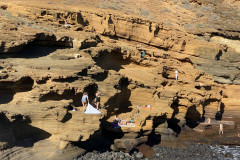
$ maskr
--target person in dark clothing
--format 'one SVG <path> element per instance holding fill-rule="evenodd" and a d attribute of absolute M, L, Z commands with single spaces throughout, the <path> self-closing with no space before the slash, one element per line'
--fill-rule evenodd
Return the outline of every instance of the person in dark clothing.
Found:
<path fill-rule="evenodd" d="M 99 109 L 100 103 L 100 93 L 99 89 L 96 93 L 96 107 L 99 111 L 100 107 Z"/>

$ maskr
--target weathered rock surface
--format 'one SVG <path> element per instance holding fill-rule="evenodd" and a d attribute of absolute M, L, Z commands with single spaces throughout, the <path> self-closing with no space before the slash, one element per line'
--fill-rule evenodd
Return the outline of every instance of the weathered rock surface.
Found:
<path fill-rule="evenodd" d="M 93 141 L 103 129 L 125 135 L 120 138 L 116 138 L 111 145 L 113 150 L 131 151 L 136 145 L 152 140 L 148 137 L 161 135 L 161 141 L 174 141 L 184 125 L 194 128 L 208 117 L 212 119 L 239 119 L 239 91 L 240 78 L 239 23 L 239 15 L 228 19 L 238 11 L 239 4 L 232 5 L 229 1 L 221 1 L 213 2 L 201 0 L 197 1 L 163 1 L 139 2 L 146 3 L 139 13 L 145 13 L 147 8 L 151 8 L 147 15 L 139 15 L 115 11 L 87 8 L 69 7 L 63 6 L 64 0 L 57 6 L 53 5 L 61 2 L 56 0 L 48 4 L 43 1 L 36 4 L 32 1 L 24 4 L 14 0 L 10 2 L 1 2 L 0 7 L 0 98 L 0 149 L 6 149 L 7 154 L 1 151 L 2 158 L 8 159 L 11 155 L 23 153 L 18 147 L 14 146 L 19 140 L 33 138 L 34 148 L 40 148 L 46 140 L 53 148 L 45 154 L 50 156 L 51 152 L 74 148 L 70 143 L 78 143 L 88 145 L 88 141 Z M 97 89 L 101 90 L 101 115 L 87 115 L 83 113 L 81 98 L 84 92 L 88 92 L 90 101 L 94 100 Z M 117 113 L 121 119 L 129 119 L 134 118 L 134 127 L 122 127 L 118 130 L 109 125 Z M 69 155 L 61 157 L 62 153 L 52 155 L 49 159 L 56 157 L 67 158 L 75 156 L 85 151 L 76 149 Z M 41 159 L 41 155 L 28 149 L 33 158 Z M 93 3 L 83 1 L 88 5 L 95 6 L 103 1 Z M 151 109 L 135 107 L 142 105 L 151 105 Z M 146 52 L 145 58 L 140 58 L 142 49 Z M 175 70 L 178 70 L 178 80 L 175 80 Z M 128 2 L 131 10 L 134 2 Z M 78 111 L 72 111 L 73 104 Z M 70 28 L 64 26 L 66 20 Z M 142 47 L 135 47 L 141 42 Z M 130 132 L 134 135 L 128 137 Z"/>

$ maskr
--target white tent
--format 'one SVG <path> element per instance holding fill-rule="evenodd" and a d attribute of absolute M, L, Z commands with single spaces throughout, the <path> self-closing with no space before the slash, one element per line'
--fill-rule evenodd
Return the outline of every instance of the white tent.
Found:
<path fill-rule="evenodd" d="M 87 107 L 86 111 L 83 113 L 88 114 L 100 114 L 101 112 L 95 108 L 90 104 L 88 104 Z"/>

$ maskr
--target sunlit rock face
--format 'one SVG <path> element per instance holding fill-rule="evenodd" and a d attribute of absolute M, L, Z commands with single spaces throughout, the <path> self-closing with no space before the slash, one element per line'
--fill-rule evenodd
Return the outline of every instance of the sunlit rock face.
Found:
<path fill-rule="evenodd" d="M 118 6 L 113 2 L 99 1 L 95 3 L 84 1 L 84 7 L 79 3 L 68 3 L 64 1 L 20 2 L 14 0 L 0 3 L 0 130 L 0 150 L 7 150 L 0 153 L 0 159 L 12 156 L 17 158 L 25 151 L 37 159 L 46 158 L 72 158 L 78 155 L 105 145 L 115 151 L 129 152 L 136 146 L 142 143 L 154 145 L 164 141 L 175 141 L 185 126 L 194 130 L 205 130 L 201 123 L 210 117 L 213 121 L 226 120 L 230 121 L 239 119 L 240 107 L 239 109 L 240 97 L 239 90 L 240 78 L 239 23 L 238 2 L 220 0 L 212 2 L 203 0 L 195 1 L 162 1 L 140 2 L 145 4 L 141 10 L 134 8 L 134 2 L 128 2 L 129 11 L 124 10 L 125 3 L 115 8 L 110 6 Z M 84 92 L 88 93 L 90 103 L 94 105 L 97 90 L 101 91 L 101 114 L 93 115 L 84 114 L 81 98 Z M 116 115 L 125 120 L 134 119 L 134 127 L 113 128 L 111 123 Z M 111 139 L 107 144 L 102 144 L 99 140 L 103 137 Z M 149 104 L 151 108 L 141 107 Z M 104 9 L 100 3 L 106 3 Z M 144 50 L 145 56 L 141 57 Z M 78 111 L 73 111 L 74 106 Z M 48 145 L 50 150 L 45 150 Z M 176 69 L 178 78 L 176 79 Z"/>

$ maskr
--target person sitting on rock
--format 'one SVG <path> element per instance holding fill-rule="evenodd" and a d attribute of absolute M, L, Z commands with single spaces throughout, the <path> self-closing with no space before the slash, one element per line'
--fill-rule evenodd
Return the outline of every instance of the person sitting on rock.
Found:
<path fill-rule="evenodd" d="M 67 20 L 65 20 L 65 25 L 64 23 L 65 28 L 68 28 L 66 29 L 71 28 L 71 24 L 68 24 Z"/>
<path fill-rule="evenodd" d="M 127 125 L 128 123 L 128 118 L 127 120 L 121 119 L 118 118 L 118 115 L 115 115 L 113 122 L 116 124 L 120 125 L 119 126 L 123 125 Z"/>
<path fill-rule="evenodd" d="M 141 51 L 141 58 L 143 58 L 143 60 L 146 53 L 143 51 Z"/>
<path fill-rule="evenodd" d="M 115 123 L 117 123 L 121 121 L 118 117 L 118 115 L 115 115 L 113 121 Z"/>
<path fill-rule="evenodd" d="M 83 105 L 83 110 L 84 112 L 86 108 L 88 103 L 89 103 L 88 97 L 88 93 L 86 92 L 84 92 L 82 97 L 81 101 Z"/>

